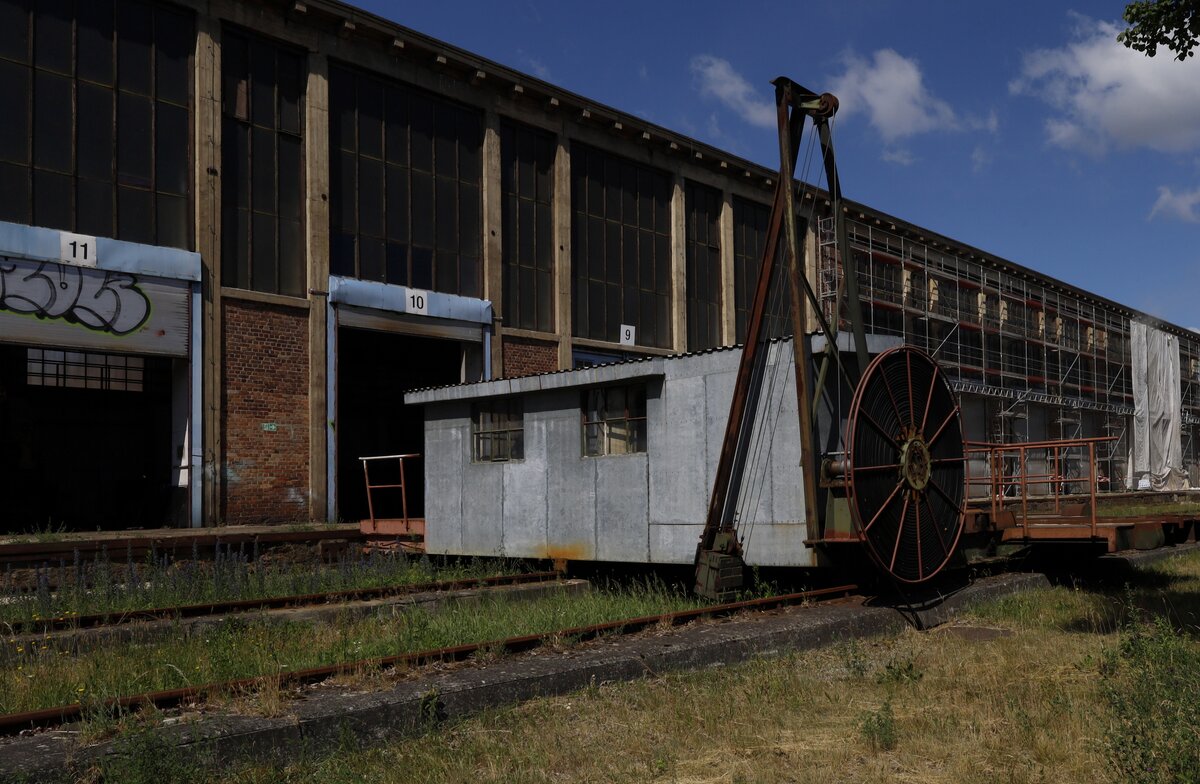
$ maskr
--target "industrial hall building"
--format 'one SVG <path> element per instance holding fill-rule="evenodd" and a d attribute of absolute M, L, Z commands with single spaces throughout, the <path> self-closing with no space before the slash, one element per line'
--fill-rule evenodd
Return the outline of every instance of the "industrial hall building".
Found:
<path fill-rule="evenodd" d="M 405 391 L 729 346 L 743 338 L 777 172 L 333 0 L 0 0 L 0 315 L 0 491 L 6 510 L 0 533 L 48 525 L 82 529 L 359 519 L 368 516 L 360 456 L 422 453 L 423 408 L 404 404 Z M 898 337 L 933 354 L 954 380 L 971 439 L 1027 441 L 1108 434 L 1100 468 L 1107 488 L 1137 486 L 1133 463 L 1135 332 L 1145 330 L 1167 350 L 1173 388 L 1165 391 L 1178 471 L 1195 485 L 1200 421 L 1200 336 L 863 204 L 846 202 L 853 259 L 869 333 Z M 815 214 L 805 238 L 807 273 L 830 318 L 835 316 L 840 275 L 824 193 L 805 188 L 800 207 Z M 480 443 L 495 443 L 519 426 L 520 411 L 482 410 L 474 415 Z M 410 459 L 409 514 L 422 513 L 421 460 Z M 477 459 L 520 459 L 510 448 Z"/>

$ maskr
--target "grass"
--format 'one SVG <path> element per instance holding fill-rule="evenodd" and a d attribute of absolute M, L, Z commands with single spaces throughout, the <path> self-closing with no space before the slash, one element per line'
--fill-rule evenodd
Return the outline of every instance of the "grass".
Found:
<path fill-rule="evenodd" d="M 556 630 L 698 606 L 695 600 L 657 585 L 625 589 L 599 589 L 583 594 L 555 594 L 522 602 L 490 598 L 433 612 L 419 608 L 397 614 L 382 612 L 367 618 L 343 618 L 331 623 L 271 623 L 250 619 L 233 619 L 215 628 L 197 629 L 182 626 L 177 635 L 157 643 L 116 643 L 103 649 L 72 655 L 56 652 L 50 646 L 8 641 L 12 656 L 0 670 L 0 712 L 9 713 L 81 702 L 85 705 L 118 696 L 277 673 L 408 652 Z"/>
<path fill-rule="evenodd" d="M 567 696 L 537 700 L 440 728 L 415 741 L 397 741 L 360 749 L 349 742 L 337 753 L 293 759 L 285 764 L 258 762 L 207 774 L 188 769 L 184 778 L 154 777 L 156 784 L 185 781 L 245 784 L 431 782 L 816 782 L 1145 782 L 1197 780 L 1200 744 L 1195 728 L 1200 720 L 1200 647 L 1196 639 L 1200 592 L 1200 556 L 1192 555 L 1131 576 L 1131 586 L 1094 591 L 1068 586 L 1030 592 L 984 605 L 954 626 L 923 633 L 908 631 L 888 639 L 847 643 L 722 670 L 675 674 L 643 681 L 595 686 Z"/>
<path fill-rule="evenodd" d="M 349 554 L 328 565 L 318 564 L 310 553 L 299 559 L 273 560 L 270 554 L 260 559 L 256 546 L 218 549 L 214 559 L 176 560 L 152 554 L 143 561 L 117 561 L 103 553 L 88 561 L 76 556 L 55 566 L 19 571 L 7 567 L 0 580 L 0 628 L 0 635 L 6 626 L 13 630 L 34 619 L 64 616 L 107 613 L 172 606 L 413 584 L 422 582 L 487 576 L 514 570 L 513 564 L 496 559 L 454 562 L 435 567 L 429 560 L 375 553 L 369 556 Z"/>

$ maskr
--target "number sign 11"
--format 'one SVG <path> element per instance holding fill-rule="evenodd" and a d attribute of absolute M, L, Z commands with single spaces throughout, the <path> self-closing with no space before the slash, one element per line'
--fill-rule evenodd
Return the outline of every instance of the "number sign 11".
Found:
<path fill-rule="evenodd" d="M 67 263 L 94 268 L 97 264 L 96 238 L 92 236 L 76 234 L 67 232 L 60 232 L 60 260 Z"/>
<path fill-rule="evenodd" d="M 424 315 L 428 315 L 428 305 L 429 293 L 426 291 L 409 288 L 407 292 L 405 308 L 405 312 L 411 314 Z"/>

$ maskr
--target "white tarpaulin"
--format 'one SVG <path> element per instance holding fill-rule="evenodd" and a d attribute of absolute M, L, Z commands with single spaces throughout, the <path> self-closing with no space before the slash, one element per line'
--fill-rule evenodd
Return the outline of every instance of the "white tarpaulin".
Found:
<path fill-rule="evenodd" d="M 1178 338 L 1143 323 L 1131 321 L 1132 380 L 1135 412 L 1134 419 L 1132 474 L 1135 487 L 1144 487 L 1147 481 L 1151 489 L 1172 491 L 1188 488 L 1182 460 L 1180 362 Z"/>

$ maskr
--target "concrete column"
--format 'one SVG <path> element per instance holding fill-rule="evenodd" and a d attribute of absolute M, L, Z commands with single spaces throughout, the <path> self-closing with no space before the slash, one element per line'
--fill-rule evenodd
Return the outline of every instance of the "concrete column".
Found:
<path fill-rule="evenodd" d="M 329 257 L 329 123 L 328 60 L 324 54 L 310 54 L 306 98 L 305 128 L 307 256 L 308 292 L 312 305 L 309 309 L 309 504 L 310 518 L 323 521 L 327 513 L 328 462 L 326 372 L 329 358 L 327 348 Z"/>
<path fill-rule="evenodd" d="M 685 192 L 683 177 L 677 174 L 673 178 L 670 210 L 671 224 L 671 297 L 670 310 L 672 314 L 672 348 L 677 352 L 687 351 L 687 340 L 686 235 Z"/>
<path fill-rule="evenodd" d="M 734 220 L 732 194 L 726 189 L 722 194 L 722 206 L 719 220 L 721 272 L 721 344 L 731 345 L 737 342 L 736 329 L 736 307 L 734 270 L 735 260 Z"/>
<path fill-rule="evenodd" d="M 494 110 L 488 110 L 485 115 L 485 129 L 482 156 L 482 171 L 483 284 L 483 297 L 491 301 L 494 317 L 502 322 L 503 307 L 502 220 L 502 199 L 500 117 Z M 503 372 L 502 343 L 498 328 L 491 333 L 491 370 L 493 378 L 499 378 Z"/>
<path fill-rule="evenodd" d="M 571 194 L 571 169 L 569 143 L 565 136 L 558 135 L 553 173 L 552 215 L 553 225 L 553 241 L 555 246 L 554 275 L 556 293 L 555 302 L 555 328 L 559 337 L 558 354 L 559 369 L 571 368 L 572 364 L 572 349 L 571 345 L 573 324 L 572 301 L 572 264 L 571 233 L 572 217 Z"/>
<path fill-rule="evenodd" d="M 199 435 L 203 452 L 202 475 L 202 521 L 206 526 L 217 522 L 220 514 L 221 452 L 221 314 L 220 287 L 221 139 L 221 79 L 220 24 L 213 16 L 197 15 L 197 38 L 194 66 L 196 104 L 195 108 L 194 147 L 196 154 L 194 173 L 196 248 L 201 257 L 203 274 L 201 289 L 202 346 L 193 350 L 193 361 L 201 362 L 203 419 Z"/>
<path fill-rule="evenodd" d="M 804 244 L 805 262 L 804 273 L 813 292 L 820 298 L 819 277 L 819 247 L 817 239 L 817 224 L 813 222 L 808 225 L 803 240 Z M 820 330 L 815 307 L 810 304 L 806 311 L 806 323 L 805 328 L 808 333 L 814 333 Z"/>

